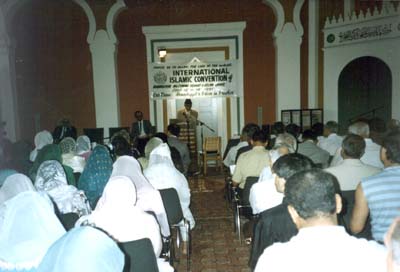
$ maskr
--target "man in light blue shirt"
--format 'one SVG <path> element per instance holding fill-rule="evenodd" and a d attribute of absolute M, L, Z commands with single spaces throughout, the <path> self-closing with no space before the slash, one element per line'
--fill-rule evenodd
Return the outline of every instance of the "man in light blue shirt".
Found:
<path fill-rule="evenodd" d="M 385 168 L 381 173 L 361 180 L 356 190 L 355 197 L 355 205 L 352 216 L 351 225 L 351 232 L 358 233 L 362 231 L 366 223 L 369 213 L 371 217 L 372 236 L 376 240 L 383 243 L 384 236 L 393 220 L 400 215 L 400 132 L 395 132 L 390 134 L 384 139 L 380 155 Z"/>

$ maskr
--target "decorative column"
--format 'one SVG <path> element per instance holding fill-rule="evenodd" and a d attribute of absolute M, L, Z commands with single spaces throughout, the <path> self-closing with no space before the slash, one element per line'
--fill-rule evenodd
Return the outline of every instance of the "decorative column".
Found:
<path fill-rule="evenodd" d="M 270 6 L 273 10 L 277 19 L 277 25 L 273 34 L 276 51 L 276 120 L 281 120 L 281 110 L 292 109 L 300 109 L 300 46 L 302 41 L 303 29 L 300 19 L 300 12 L 301 8 L 304 3 L 304 0 L 297 0 L 294 8 L 292 12 L 292 22 L 289 21 L 285 22 L 285 12 L 281 3 L 277 0 L 264 0 L 264 3 Z"/>
<path fill-rule="evenodd" d="M 318 108 L 318 93 L 319 79 L 318 75 L 319 53 L 319 0 L 313 1 L 308 1 L 308 16 L 309 20 L 308 25 L 308 34 L 309 38 L 308 43 L 308 108 Z"/>
<path fill-rule="evenodd" d="M 83 8 L 89 20 L 89 32 L 87 40 L 89 44 L 92 57 L 95 105 L 96 121 L 96 127 L 104 128 L 104 136 L 108 138 L 108 128 L 120 126 L 119 102 L 118 89 L 118 79 L 116 61 L 117 52 L 116 47 L 118 43 L 116 36 L 113 29 L 115 20 L 120 12 L 126 7 L 123 0 L 117 0 L 108 12 L 106 22 L 106 29 L 101 29 L 97 30 L 95 16 L 85 0 L 73 0 Z"/>

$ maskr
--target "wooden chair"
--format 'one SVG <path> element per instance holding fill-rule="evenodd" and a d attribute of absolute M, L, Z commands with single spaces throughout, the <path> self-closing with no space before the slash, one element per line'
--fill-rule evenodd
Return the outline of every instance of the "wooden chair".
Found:
<path fill-rule="evenodd" d="M 207 162 L 210 161 L 215 161 L 216 163 L 216 167 L 220 167 L 220 171 L 222 169 L 222 165 L 221 146 L 221 137 L 217 136 L 219 137 L 206 137 L 203 144 L 202 158 L 203 160 L 203 171 L 204 175 L 207 175 L 207 166 L 208 168 Z"/>

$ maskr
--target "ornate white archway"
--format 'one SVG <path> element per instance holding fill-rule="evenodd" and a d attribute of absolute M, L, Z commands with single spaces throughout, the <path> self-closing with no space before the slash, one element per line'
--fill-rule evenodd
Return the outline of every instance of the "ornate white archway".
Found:
<path fill-rule="evenodd" d="M 338 82 L 340 74 L 344 67 L 353 60 L 360 57 L 369 56 L 377 58 L 385 62 L 391 71 L 392 75 L 392 118 L 400 119 L 400 53 L 399 49 L 400 39 L 400 7 L 396 10 L 393 5 L 390 3 L 383 7 L 380 12 L 376 7 L 372 12 L 368 10 L 366 14 L 358 14 L 353 13 L 350 17 L 327 18 L 324 30 L 324 120 L 338 120 Z"/>

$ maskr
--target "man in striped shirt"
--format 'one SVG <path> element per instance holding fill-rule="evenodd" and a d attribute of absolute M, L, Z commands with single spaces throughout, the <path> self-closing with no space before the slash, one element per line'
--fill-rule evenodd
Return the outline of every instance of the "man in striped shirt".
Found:
<path fill-rule="evenodd" d="M 372 236 L 376 241 L 383 242 L 384 236 L 393 220 L 400 215 L 400 133 L 396 132 L 390 134 L 384 139 L 380 154 L 385 169 L 379 174 L 363 179 L 356 189 L 355 198 L 355 207 L 354 207 L 350 226 L 353 233 L 360 233 L 363 229 L 370 213 L 371 218 Z"/>

